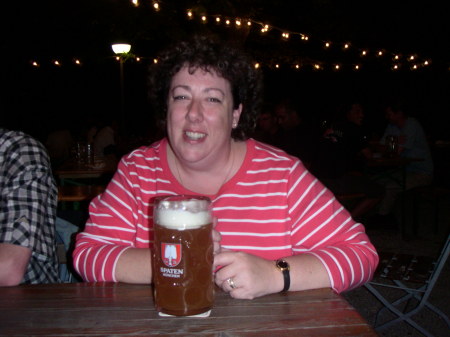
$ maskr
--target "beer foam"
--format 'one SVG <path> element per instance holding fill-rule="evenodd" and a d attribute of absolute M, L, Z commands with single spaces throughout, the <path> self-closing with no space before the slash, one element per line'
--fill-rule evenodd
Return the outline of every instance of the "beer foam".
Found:
<path fill-rule="evenodd" d="M 206 211 L 195 212 L 190 212 L 185 210 L 181 210 L 159 209 L 158 214 L 156 221 L 158 224 L 166 228 L 182 230 L 187 229 L 194 229 L 199 228 L 211 222 L 210 213 Z"/>

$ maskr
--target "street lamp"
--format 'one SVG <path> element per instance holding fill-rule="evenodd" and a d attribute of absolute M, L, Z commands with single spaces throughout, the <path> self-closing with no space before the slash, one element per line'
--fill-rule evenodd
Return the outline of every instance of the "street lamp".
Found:
<path fill-rule="evenodd" d="M 121 110 L 123 116 L 124 110 L 124 80 L 123 67 L 124 59 L 129 52 L 131 48 L 131 44 L 125 44 L 122 43 L 118 44 L 114 44 L 112 45 L 112 49 L 116 55 L 118 55 L 120 66 L 120 79 L 121 101 Z"/>

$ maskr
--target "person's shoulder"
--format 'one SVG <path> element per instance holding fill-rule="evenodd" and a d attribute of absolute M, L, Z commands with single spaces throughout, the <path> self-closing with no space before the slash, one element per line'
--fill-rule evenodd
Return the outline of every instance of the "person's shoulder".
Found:
<path fill-rule="evenodd" d="M 141 159 L 143 160 L 156 157 L 159 157 L 164 148 L 165 140 L 158 140 L 149 145 L 143 145 L 138 147 L 127 154 L 122 158 L 123 160 L 128 161 L 134 161 L 137 159 Z"/>
<path fill-rule="evenodd" d="M 6 145 L 10 149 L 23 149 L 25 146 L 28 151 L 31 148 L 41 151 L 45 151 L 45 147 L 40 141 L 28 134 L 18 130 L 12 130 L 0 129 L 1 146 L 5 147 Z"/>
<path fill-rule="evenodd" d="M 21 131 L 11 130 L 0 134 L 0 153 L 3 161 L 7 162 L 10 170 L 14 167 L 20 170 L 33 167 L 35 170 L 38 166 L 42 170 L 48 170 L 51 166 L 48 153 L 45 147 L 40 141 L 28 134 Z"/>
<path fill-rule="evenodd" d="M 407 120 L 408 123 L 414 126 L 421 126 L 421 124 L 419 120 L 417 118 L 413 117 L 408 117 Z"/>
<path fill-rule="evenodd" d="M 258 158 L 260 160 L 269 160 L 289 162 L 294 162 L 299 160 L 298 158 L 289 154 L 284 150 L 272 145 L 250 138 L 247 141 L 250 156 L 254 158 Z"/>

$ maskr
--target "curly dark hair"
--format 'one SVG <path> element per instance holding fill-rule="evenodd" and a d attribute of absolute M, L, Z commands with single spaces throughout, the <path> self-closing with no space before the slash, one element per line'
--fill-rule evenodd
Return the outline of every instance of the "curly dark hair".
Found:
<path fill-rule="evenodd" d="M 167 115 L 167 100 L 172 78 L 183 66 L 188 65 L 190 73 L 199 68 L 205 71 L 213 71 L 230 82 L 233 99 L 233 109 L 238 108 L 241 103 L 243 107 L 238 126 L 232 130 L 231 138 L 239 140 L 246 140 L 255 128 L 257 117 L 260 111 L 262 87 L 262 74 L 254 65 L 250 57 L 241 48 L 219 40 L 215 37 L 207 35 L 196 35 L 189 39 L 174 44 L 158 55 L 158 62 L 150 66 L 149 85 L 149 97 L 153 106 L 159 126 L 165 131 Z"/>

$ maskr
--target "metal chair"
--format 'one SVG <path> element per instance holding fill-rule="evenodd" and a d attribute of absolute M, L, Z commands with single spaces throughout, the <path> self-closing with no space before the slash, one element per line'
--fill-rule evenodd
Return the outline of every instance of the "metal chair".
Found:
<path fill-rule="evenodd" d="M 377 313 L 374 325 L 375 330 L 380 331 L 394 324 L 404 321 L 419 331 L 426 336 L 434 336 L 415 321 L 414 322 L 413 316 L 426 307 L 443 319 L 450 329 L 450 320 L 446 314 L 428 302 L 429 297 L 442 270 L 450 254 L 450 234 L 446 240 L 443 248 L 437 260 L 427 257 L 422 257 L 404 254 L 386 253 L 380 253 L 380 262 L 374 280 L 380 280 L 380 282 L 374 281 L 369 282 L 364 286 L 384 305 Z M 397 289 L 407 293 L 392 302 L 388 299 L 385 292 L 380 291 L 384 288 Z M 381 313 L 386 311 L 386 309 L 391 311 L 397 317 L 378 325 L 379 317 Z"/>

